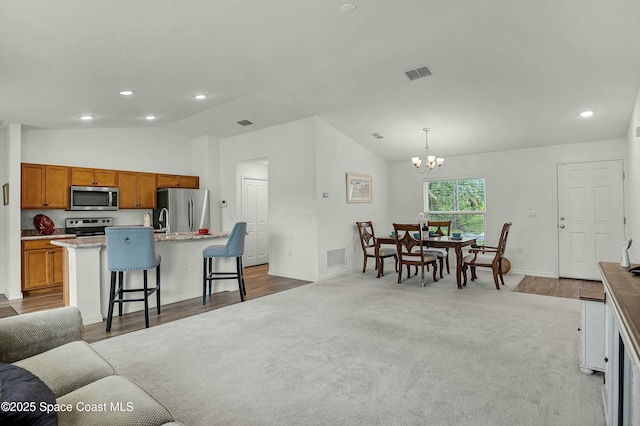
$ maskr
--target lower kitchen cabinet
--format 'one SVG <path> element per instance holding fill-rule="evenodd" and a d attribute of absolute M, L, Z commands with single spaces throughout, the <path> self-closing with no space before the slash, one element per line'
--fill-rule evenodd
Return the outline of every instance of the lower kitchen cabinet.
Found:
<path fill-rule="evenodd" d="M 603 372 L 605 367 L 605 316 L 604 291 L 594 290 L 580 289 L 579 297 L 581 305 L 581 339 L 580 368 L 583 373 L 592 374 L 597 371 Z"/>
<path fill-rule="evenodd" d="M 27 294 L 31 291 L 61 288 L 63 283 L 63 248 L 50 244 L 50 240 L 28 240 L 22 242 L 22 291 Z"/>

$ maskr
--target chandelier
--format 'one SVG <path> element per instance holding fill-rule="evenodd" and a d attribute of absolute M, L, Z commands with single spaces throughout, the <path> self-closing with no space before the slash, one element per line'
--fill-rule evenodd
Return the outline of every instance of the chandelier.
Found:
<path fill-rule="evenodd" d="M 415 167 L 417 172 L 421 174 L 426 172 L 429 174 L 437 168 L 441 167 L 444 162 L 444 158 L 433 155 L 429 155 L 429 148 L 427 135 L 430 128 L 424 128 L 423 131 L 425 131 L 425 154 L 424 165 L 422 168 L 423 160 L 419 157 L 412 157 L 411 161 Z"/>

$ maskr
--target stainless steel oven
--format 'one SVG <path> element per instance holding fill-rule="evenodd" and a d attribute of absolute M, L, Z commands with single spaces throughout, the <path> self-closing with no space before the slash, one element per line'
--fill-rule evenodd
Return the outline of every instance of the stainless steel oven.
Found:
<path fill-rule="evenodd" d="M 95 211 L 118 210 L 118 188 L 112 187 L 98 187 L 70 186 L 70 210 Z"/>
<path fill-rule="evenodd" d="M 113 226 L 113 218 L 105 217 L 99 218 L 69 218 L 65 219 L 65 232 L 71 234 L 75 234 L 77 238 L 87 237 L 104 236 L 106 227 Z"/>

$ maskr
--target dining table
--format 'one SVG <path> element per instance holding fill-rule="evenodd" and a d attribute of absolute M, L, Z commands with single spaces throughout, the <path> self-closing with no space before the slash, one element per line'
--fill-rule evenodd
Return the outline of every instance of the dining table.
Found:
<path fill-rule="evenodd" d="M 469 237 L 463 236 L 458 238 L 450 236 L 430 236 L 424 235 L 422 238 L 423 242 L 427 247 L 446 248 L 453 248 L 456 255 L 456 280 L 458 289 L 462 289 L 462 270 L 463 260 L 462 247 L 475 245 L 477 242 L 475 237 Z M 389 236 L 387 237 L 380 237 L 376 238 L 376 243 L 375 248 L 378 261 L 377 269 L 378 273 L 377 278 L 381 276 L 382 267 L 381 263 L 382 261 L 378 255 L 380 246 L 383 245 L 396 245 L 396 241 L 395 237 Z"/>

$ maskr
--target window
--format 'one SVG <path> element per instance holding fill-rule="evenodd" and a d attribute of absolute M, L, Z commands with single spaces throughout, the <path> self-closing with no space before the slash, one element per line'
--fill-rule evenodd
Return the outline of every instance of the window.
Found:
<path fill-rule="evenodd" d="M 423 186 L 424 196 L 424 208 L 429 220 L 436 221 L 445 220 L 452 221 L 451 232 L 460 232 L 466 236 L 472 236 L 476 238 L 478 244 L 484 244 L 485 222 L 485 181 L 483 177 L 478 179 L 469 179 L 425 181 Z"/>

